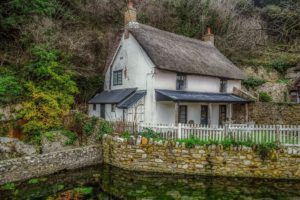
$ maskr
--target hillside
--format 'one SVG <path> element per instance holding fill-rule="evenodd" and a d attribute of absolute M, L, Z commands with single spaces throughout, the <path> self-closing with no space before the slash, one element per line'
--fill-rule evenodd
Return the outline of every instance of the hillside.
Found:
<path fill-rule="evenodd" d="M 0 107 L 15 104 L 22 104 L 22 111 L 16 111 L 18 117 L 29 121 L 25 128 L 25 132 L 37 132 L 50 129 L 61 125 L 62 118 L 70 109 L 82 107 L 97 91 L 102 89 L 103 83 L 102 75 L 108 54 L 116 36 L 124 27 L 123 16 L 127 2 L 118 0 L 22 0 L 5 0 L 0 2 Z M 287 92 L 288 85 L 294 84 L 286 75 L 288 70 L 293 73 L 290 69 L 296 66 L 300 61 L 300 2 L 296 0 L 191 0 L 135 0 L 135 6 L 138 11 L 138 21 L 165 30 L 201 40 L 208 26 L 212 27 L 215 37 L 215 45 L 236 64 L 248 74 L 249 78 L 244 84 L 245 88 L 254 93 L 265 92 L 273 97 L 273 101 L 288 101 Z"/>

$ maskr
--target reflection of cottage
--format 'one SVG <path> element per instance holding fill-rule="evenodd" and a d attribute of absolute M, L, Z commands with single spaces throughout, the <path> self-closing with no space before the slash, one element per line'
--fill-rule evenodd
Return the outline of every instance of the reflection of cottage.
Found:
<path fill-rule="evenodd" d="M 128 11 L 125 14 L 125 22 L 126 26 L 124 34 L 121 37 L 110 62 L 105 72 L 105 91 L 97 95 L 89 101 L 89 115 L 103 118 L 114 121 L 118 120 L 153 123 L 182 123 L 221 124 L 233 118 L 232 114 L 234 104 L 246 105 L 248 101 L 241 97 L 233 94 L 234 88 L 241 88 L 241 80 L 245 79 L 244 73 L 223 55 L 214 45 L 214 37 L 210 29 L 202 41 L 189 38 L 164 31 L 145 25 L 136 22 L 136 11 L 130 2 Z"/>

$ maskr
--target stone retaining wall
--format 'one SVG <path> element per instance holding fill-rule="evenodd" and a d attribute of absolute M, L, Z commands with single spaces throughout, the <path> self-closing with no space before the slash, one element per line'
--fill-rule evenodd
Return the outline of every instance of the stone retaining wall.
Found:
<path fill-rule="evenodd" d="M 262 160 L 260 155 L 250 147 L 231 147 L 230 150 L 225 150 L 220 146 L 211 145 L 207 147 L 201 146 L 197 146 L 191 149 L 186 148 L 177 143 L 175 146 L 170 144 L 170 142 L 155 142 L 154 144 L 148 143 L 143 145 L 138 141 L 133 143 L 117 137 L 106 136 L 103 141 L 103 152 L 104 162 L 123 169 L 135 171 L 147 171 L 154 172 L 175 173 L 194 174 L 214 176 L 252 177 L 265 178 L 300 179 L 300 149 L 289 148 L 276 151 L 274 150 L 270 156 L 266 159 Z"/>
<path fill-rule="evenodd" d="M 102 148 L 98 145 L 90 146 L 68 150 L 63 151 L 37 155 L 29 156 L 8 160 L 0 161 L 0 185 L 5 183 L 29 179 L 35 177 L 43 176 L 55 173 L 64 170 L 79 168 L 83 167 L 102 163 Z"/>

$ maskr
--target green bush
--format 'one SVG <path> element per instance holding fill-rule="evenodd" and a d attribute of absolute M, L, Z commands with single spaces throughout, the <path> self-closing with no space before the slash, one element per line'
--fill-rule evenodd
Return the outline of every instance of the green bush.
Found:
<path fill-rule="evenodd" d="M 80 187 L 78 188 L 74 188 L 74 191 L 79 194 L 84 196 L 92 194 L 93 190 L 93 188 L 91 187 Z"/>
<path fill-rule="evenodd" d="M 0 106 L 1 106 L 9 104 L 16 103 L 19 99 L 21 95 L 22 89 L 21 85 L 18 81 L 16 77 L 12 75 L 2 74 L 0 72 Z"/>
<path fill-rule="evenodd" d="M 76 133 L 72 132 L 73 131 L 64 130 L 63 129 L 62 134 L 68 138 L 70 140 L 66 141 L 66 143 L 64 144 L 69 145 L 73 145 L 77 139 L 78 138 Z"/>
<path fill-rule="evenodd" d="M 1 189 L 6 190 L 14 190 L 16 187 L 17 186 L 13 183 L 8 183 L 4 184 L 2 187 L 1 185 Z"/>
<path fill-rule="evenodd" d="M 142 132 L 139 133 L 140 136 L 150 139 L 150 138 L 155 139 L 160 139 L 160 133 L 156 132 L 153 130 L 149 128 L 145 128 Z"/>
<path fill-rule="evenodd" d="M 87 136 L 88 136 L 92 135 L 95 130 L 95 129 L 97 122 L 97 118 L 95 117 L 93 117 L 87 121 L 83 127 L 83 133 Z"/>
<path fill-rule="evenodd" d="M 260 86 L 264 84 L 265 83 L 267 82 L 265 80 L 253 77 L 248 78 L 247 80 L 243 80 L 242 84 L 248 89 L 255 89 Z"/>
<path fill-rule="evenodd" d="M 260 92 L 259 95 L 259 100 L 262 102 L 271 102 L 272 101 L 272 97 L 265 92 Z"/>
<path fill-rule="evenodd" d="M 124 131 L 121 135 L 121 137 L 125 139 L 129 139 L 131 135 L 130 132 L 126 130 L 127 131 Z"/>
<path fill-rule="evenodd" d="M 111 124 L 107 121 L 103 120 L 101 120 L 99 124 L 99 129 L 97 133 L 97 139 L 101 139 L 104 134 L 112 134 L 113 132 L 113 128 Z"/>
<path fill-rule="evenodd" d="M 272 150 L 277 149 L 278 149 L 278 145 L 274 143 L 264 143 L 257 145 L 257 151 L 259 154 L 262 160 L 265 160 L 269 155 Z"/>

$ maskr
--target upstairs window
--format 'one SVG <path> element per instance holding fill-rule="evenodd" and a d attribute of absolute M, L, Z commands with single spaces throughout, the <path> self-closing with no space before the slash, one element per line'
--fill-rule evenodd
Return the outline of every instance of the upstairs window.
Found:
<path fill-rule="evenodd" d="M 118 85 L 122 85 L 122 74 L 123 70 L 117 70 L 119 71 L 114 71 L 113 74 L 113 84 L 114 86 Z"/>
<path fill-rule="evenodd" d="M 96 111 L 97 107 L 96 104 L 93 104 L 93 111 Z"/>
<path fill-rule="evenodd" d="M 177 90 L 182 90 L 186 88 L 186 75 L 182 74 L 177 74 L 176 87 Z"/>
<path fill-rule="evenodd" d="M 220 92 L 222 93 L 226 93 L 227 91 L 227 80 L 223 79 L 221 79 L 220 82 Z"/>

